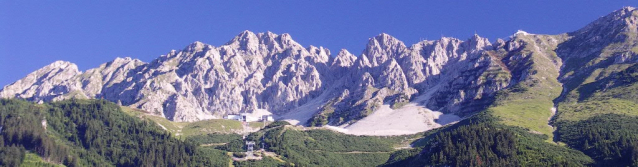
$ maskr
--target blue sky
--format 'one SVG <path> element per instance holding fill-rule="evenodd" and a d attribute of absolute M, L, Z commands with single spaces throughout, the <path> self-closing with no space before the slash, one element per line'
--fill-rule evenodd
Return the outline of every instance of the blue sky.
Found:
<path fill-rule="evenodd" d="M 546 34 L 555 34 L 577 30 L 592 21 L 624 6 L 638 6 L 638 1 L 623 0 L 609 1 L 479 1 L 470 0 L 450 1 L 297 1 L 239 1 L 225 2 L 203 1 L 104 1 L 97 0 L 85 1 L 25 1 L 0 0 L 0 86 L 9 84 L 56 60 L 66 60 L 77 64 L 81 70 L 90 69 L 118 57 L 132 57 L 148 62 L 173 49 L 178 50 L 197 40 L 216 46 L 223 44 L 244 30 L 259 32 L 290 33 L 294 40 L 305 46 L 311 45 L 328 47 L 334 54 L 344 48 L 357 55 L 363 50 L 369 38 L 382 33 L 388 33 L 410 45 L 422 39 L 438 39 L 442 35 L 465 39 L 476 33 L 493 41 L 497 38 L 504 38 L 521 29 L 531 33 Z"/>

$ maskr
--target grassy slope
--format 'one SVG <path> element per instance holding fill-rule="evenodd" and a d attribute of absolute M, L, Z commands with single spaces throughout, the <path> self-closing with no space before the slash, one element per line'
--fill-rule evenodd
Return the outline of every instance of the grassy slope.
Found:
<path fill-rule="evenodd" d="M 580 150 L 596 160 L 596 166 L 626 166 L 631 165 L 636 166 L 638 162 L 636 147 L 638 149 L 638 134 L 634 133 L 635 129 L 635 118 L 638 118 L 638 82 L 638 64 L 634 64 L 627 68 L 616 68 L 619 66 L 626 66 L 628 65 L 609 66 L 605 68 L 600 68 L 593 73 L 581 84 L 567 94 L 564 101 L 559 104 L 559 108 L 557 116 L 554 120 L 558 126 L 557 139 L 565 143 L 570 147 Z"/>
<path fill-rule="evenodd" d="M 38 155 L 33 153 L 26 153 L 25 158 L 20 166 L 23 167 L 64 167 L 64 165 L 52 163 L 45 161 Z"/>
<path fill-rule="evenodd" d="M 567 37 L 563 35 L 554 36 L 542 35 L 517 35 L 514 39 L 522 41 L 525 45 L 522 50 L 515 54 L 522 54 L 530 56 L 527 79 L 520 82 L 499 93 L 496 102 L 487 110 L 491 110 L 494 116 L 501 119 L 502 124 L 526 128 L 534 132 L 538 132 L 548 135 L 552 140 L 553 134 L 553 129 L 547 125 L 547 120 L 551 115 L 550 108 L 554 106 L 554 100 L 558 98 L 564 88 L 568 91 L 558 105 L 558 112 L 554 121 L 577 120 L 583 120 L 597 115 L 611 113 L 634 115 L 638 115 L 638 106 L 636 96 L 631 92 L 638 92 L 638 85 L 633 84 L 637 79 L 632 80 L 626 78 L 632 78 L 632 73 L 627 70 L 633 64 L 610 64 L 615 57 L 611 56 L 625 53 L 636 54 L 632 51 L 635 46 L 636 34 L 627 34 L 628 38 L 620 42 L 611 44 L 603 49 L 598 57 L 593 59 L 580 69 L 572 70 L 573 62 L 565 62 L 566 68 L 578 73 L 570 72 L 562 78 L 569 78 L 570 74 L 573 78 L 563 81 L 565 85 L 558 82 L 559 74 L 558 68 L 560 61 L 555 51 L 559 43 Z M 624 80 L 628 83 L 615 87 L 604 87 L 608 85 L 618 85 L 619 80 Z M 513 68 L 517 68 L 515 64 L 507 64 Z"/>
<path fill-rule="evenodd" d="M 635 97 L 638 96 L 638 84 L 635 84 L 636 76 L 638 73 L 634 70 L 638 69 L 638 65 L 629 66 L 627 64 L 623 65 L 615 65 L 602 69 L 598 69 L 588 77 L 588 79 L 566 95 L 566 100 L 560 103 L 558 116 L 555 121 L 572 121 L 585 120 L 598 115 L 609 114 L 613 113 L 618 114 L 622 114 L 634 116 L 638 116 L 638 99 Z"/>
<path fill-rule="evenodd" d="M 565 91 L 558 100 L 558 112 L 553 121 L 558 128 L 557 133 L 557 139 L 565 143 L 570 147 L 581 151 L 595 159 L 598 166 L 624 166 L 632 163 L 619 161 L 632 157 L 626 151 L 637 146 L 628 143 L 635 144 L 638 137 L 635 133 L 626 133 L 635 129 L 623 127 L 630 124 L 638 114 L 638 64 L 631 60 L 638 54 L 638 36 L 635 32 L 635 28 L 623 29 L 623 26 L 607 27 L 619 29 L 615 31 L 606 30 L 601 32 L 611 33 L 601 38 L 589 39 L 591 35 L 575 36 L 573 40 L 566 42 L 563 47 L 565 64 L 561 78 Z M 569 51 L 579 50 L 590 47 L 595 48 L 605 46 L 600 51 L 588 49 L 588 52 L 578 52 L 574 54 Z M 638 12 L 634 11 L 631 16 L 626 19 L 638 17 Z M 630 61 L 619 61 L 621 56 Z M 626 123 L 618 123 L 626 120 Z M 634 161 L 638 160 L 633 156 Z"/>
<path fill-rule="evenodd" d="M 599 26 L 597 32 L 592 33 L 602 33 L 603 38 L 592 38 L 590 34 L 578 35 L 578 31 L 572 40 L 565 42 L 561 48 L 566 52 L 561 57 L 565 59 L 565 64 L 561 78 L 566 90 L 560 100 L 559 108 L 555 122 L 568 121 L 576 121 L 585 120 L 599 115 L 615 113 L 616 114 L 625 114 L 633 116 L 638 116 L 638 85 L 634 84 L 638 81 L 638 69 L 634 60 L 638 51 L 638 34 L 636 33 L 634 20 L 638 17 L 638 11 L 634 10 L 620 20 L 605 24 L 615 24 L 620 26 Z M 571 51 L 578 51 L 588 47 L 596 48 L 604 46 L 600 51 L 578 52 L 575 56 Z M 618 61 L 620 57 L 625 57 L 626 61 Z"/>
<path fill-rule="evenodd" d="M 247 140 L 256 141 L 255 150 L 260 149 L 262 142 L 266 145 L 266 151 L 274 152 L 273 159 L 269 158 L 259 161 L 237 161 L 232 164 L 236 166 L 281 166 L 285 164 L 289 165 L 304 166 L 377 166 L 385 163 L 389 158 L 390 154 L 396 150 L 395 147 L 402 146 L 411 141 L 419 135 L 384 137 L 360 136 L 348 135 L 324 129 L 307 128 L 291 126 L 286 122 L 276 122 L 263 129 L 247 136 Z M 237 145 L 230 141 L 227 148 L 218 147 L 225 150 L 243 150 L 243 144 Z M 263 141 L 261 137 L 265 137 Z"/>
<path fill-rule="evenodd" d="M 515 126 L 526 128 L 533 132 L 547 135 L 551 138 L 553 129 L 547 125 L 553 105 L 552 100 L 559 96 L 562 89 L 561 84 L 557 81 L 558 73 L 558 65 L 554 62 L 560 63 L 556 55 L 553 51 L 558 43 L 564 36 L 560 35 L 556 36 L 542 35 L 518 35 L 514 38 L 524 44 L 523 49 L 505 56 L 526 55 L 527 61 L 509 61 L 510 70 L 518 70 L 524 73 L 518 75 L 528 75 L 525 79 L 498 93 L 495 103 L 489 109 L 495 118 L 500 118 L 500 122 L 506 125 Z"/>
<path fill-rule="evenodd" d="M 202 135 L 216 133 L 241 133 L 244 129 L 240 121 L 221 119 L 215 119 L 193 122 L 174 122 L 158 116 L 147 114 L 147 112 L 141 110 L 128 107 L 122 106 L 122 110 L 129 115 L 144 119 L 147 119 L 157 123 L 163 127 L 168 131 L 177 136 L 182 136 L 179 138 L 186 138 L 192 136 Z M 264 124 L 261 122 L 250 122 L 248 126 L 251 128 L 256 129 L 261 128 Z"/>
<path fill-rule="evenodd" d="M 590 100 L 579 103 L 571 104 L 562 104 L 559 109 L 560 113 L 556 120 L 557 122 L 564 121 L 574 121 L 585 120 L 598 115 L 608 114 L 612 113 L 616 114 L 638 116 L 638 105 L 634 102 L 627 100 L 621 99 L 611 98 L 604 100 L 598 101 L 594 100 Z"/>

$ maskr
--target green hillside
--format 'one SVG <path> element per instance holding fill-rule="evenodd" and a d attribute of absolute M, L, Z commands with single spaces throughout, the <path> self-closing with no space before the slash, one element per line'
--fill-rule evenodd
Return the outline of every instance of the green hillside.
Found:
<path fill-rule="evenodd" d="M 499 122 L 505 125 L 521 127 L 529 130 L 530 132 L 547 135 L 551 141 L 553 137 L 553 130 L 548 124 L 548 120 L 551 116 L 551 109 L 554 105 L 553 100 L 559 96 L 562 89 L 561 85 L 557 79 L 559 73 L 560 63 L 556 54 L 553 50 L 556 49 L 558 43 L 566 38 L 564 35 L 531 35 L 519 34 L 514 37 L 512 41 L 518 43 L 523 46 L 517 50 L 510 52 L 503 50 L 496 52 L 500 61 L 508 67 L 516 81 L 505 89 L 498 92 L 492 105 L 488 109 L 494 117 L 499 118 Z"/>
<path fill-rule="evenodd" d="M 528 130 L 518 127 L 502 125 L 502 120 L 493 117 L 494 114 L 489 112 L 476 115 L 471 118 L 462 121 L 454 125 L 446 127 L 433 134 L 426 137 L 427 141 L 425 145 L 411 150 L 406 150 L 394 152 L 388 161 L 384 166 L 422 166 L 426 165 L 437 166 L 585 166 L 590 165 L 594 162 L 591 158 L 579 151 L 547 142 L 548 138 L 547 135 L 529 133 Z"/>
<path fill-rule="evenodd" d="M 249 129 L 244 129 L 240 121 L 223 119 L 214 119 L 191 122 L 177 122 L 171 121 L 159 116 L 149 114 L 145 111 L 124 106 L 121 106 L 122 110 L 127 114 L 133 116 L 155 122 L 161 127 L 169 132 L 178 138 L 183 139 L 193 136 L 204 135 L 214 133 L 221 133 L 225 134 L 236 133 L 240 133 L 250 131 Z M 249 122 L 249 127 L 253 129 L 258 129 L 262 127 L 264 123 L 260 122 Z"/>
<path fill-rule="evenodd" d="M 8 100 L 0 99 L 0 124 L 2 128 L 0 142 L 0 166 L 17 166 L 22 163 L 29 165 L 38 164 L 35 154 L 51 164 L 62 164 L 66 166 L 204 166 L 228 164 L 228 157 L 223 155 L 223 151 L 202 151 L 195 145 L 171 137 L 170 133 L 162 129 L 153 122 L 141 120 L 130 116 L 121 111 L 120 107 L 110 102 L 102 100 L 70 100 L 39 105 L 19 100 Z"/>

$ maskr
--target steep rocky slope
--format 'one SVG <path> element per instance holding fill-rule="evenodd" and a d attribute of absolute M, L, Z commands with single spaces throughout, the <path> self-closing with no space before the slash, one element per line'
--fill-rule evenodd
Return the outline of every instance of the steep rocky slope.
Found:
<path fill-rule="evenodd" d="M 315 104 L 308 115 L 297 120 L 305 124 L 310 116 L 322 123 L 314 125 L 349 123 L 367 116 L 384 104 L 400 107 L 414 97 L 429 91 L 437 91 L 436 102 L 423 105 L 451 113 L 466 114 L 478 109 L 469 105 L 471 100 L 489 96 L 507 85 L 506 81 L 487 82 L 477 76 L 496 64 L 483 52 L 493 48 L 487 39 L 475 36 L 465 41 L 447 37 L 436 41 L 423 41 L 409 47 L 390 35 L 384 34 L 371 38 L 364 52 L 358 57 L 343 49 L 334 57 L 328 49 L 312 46 L 304 48 L 287 34 L 259 33 L 245 31 L 224 45 L 218 47 L 196 42 L 179 51 L 172 51 L 149 63 L 129 58 L 119 58 L 84 72 L 78 71 L 77 66 L 69 62 L 57 61 L 2 89 L 0 96 L 7 98 L 20 98 L 36 101 L 52 101 L 73 98 L 102 98 L 127 106 L 142 109 L 175 121 L 191 121 L 215 118 L 228 114 L 265 110 L 279 115 L 283 115 L 309 104 Z M 435 85 L 441 85 L 439 90 L 429 89 Z"/>

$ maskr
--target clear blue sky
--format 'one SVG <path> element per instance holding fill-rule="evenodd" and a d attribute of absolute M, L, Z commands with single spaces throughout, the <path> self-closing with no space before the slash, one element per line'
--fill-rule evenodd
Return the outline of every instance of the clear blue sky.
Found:
<path fill-rule="evenodd" d="M 623 0 L 605 1 L 478 1 L 472 0 L 450 1 L 298 1 L 286 0 L 214 2 L 208 1 L 101 1 L 97 0 L 81 1 L 62 1 L 0 0 L 0 86 L 9 84 L 56 60 L 66 60 L 77 64 L 81 70 L 90 69 L 118 57 L 133 57 L 148 62 L 173 49 L 178 50 L 197 40 L 216 46 L 222 45 L 244 30 L 259 32 L 289 33 L 298 42 L 305 46 L 311 45 L 328 47 L 334 54 L 343 47 L 357 55 L 363 50 L 369 38 L 384 32 L 403 40 L 408 46 L 422 39 L 439 39 L 441 34 L 466 40 L 475 32 L 492 40 L 509 36 L 519 29 L 538 34 L 555 34 L 577 30 L 592 21 L 624 6 L 638 6 L 638 1 Z"/>

